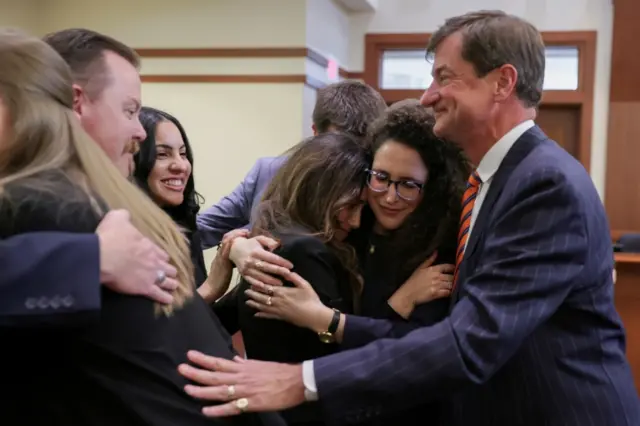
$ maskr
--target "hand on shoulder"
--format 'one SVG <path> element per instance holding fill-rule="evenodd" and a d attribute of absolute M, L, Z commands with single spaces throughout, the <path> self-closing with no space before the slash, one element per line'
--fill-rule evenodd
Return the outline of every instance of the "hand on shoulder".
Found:
<path fill-rule="evenodd" d="M 96 231 L 100 244 L 100 272 L 101 282 L 113 291 L 125 294 L 145 296 L 157 302 L 165 304 L 171 304 L 173 300 L 171 292 L 179 286 L 176 280 L 177 273 L 176 268 L 169 264 L 169 256 L 149 239 L 144 236 L 131 224 L 129 213 L 123 210 L 115 210 L 106 214 L 100 223 Z"/>

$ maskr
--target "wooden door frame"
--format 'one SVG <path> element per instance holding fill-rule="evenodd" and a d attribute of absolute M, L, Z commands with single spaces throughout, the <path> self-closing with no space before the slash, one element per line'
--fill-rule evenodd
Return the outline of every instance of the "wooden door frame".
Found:
<path fill-rule="evenodd" d="M 590 171 L 594 89 L 595 83 L 595 68 L 597 35 L 596 31 L 559 31 L 541 33 L 546 46 L 568 46 L 577 47 L 579 55 L 578 86 L 577 90 L 556 90 L 543 92 L 542 106 L 547 105 L 568 106 L 579 107 L 580 113 L 580 130 L 576 156 L 586 169 Z M 391 50 L 425 49 L 430 37 L 430 33 L 372 33 L 365 36 L 365 58 L 363 76 L 363 80 L 381 93 L 387 103 L 391 103 L 408 98 L 420 98 L 424 90 L 409 90 L 381 89 L 380 84 L 380 77 L 383 51 Z"/>

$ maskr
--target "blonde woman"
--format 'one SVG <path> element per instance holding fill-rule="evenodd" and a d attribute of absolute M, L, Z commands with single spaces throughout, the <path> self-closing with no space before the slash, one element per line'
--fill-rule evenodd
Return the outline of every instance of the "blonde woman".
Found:
<path fill-rule="evenodd" d="M 232 424 L 230 420 L 210 420 L 202 414 L 202 404 L 182 391 L 187 382 L 177 372 L 177 365 L 185 361 L 187 350 L 196 347 L 205 352 L 229 359 L 234 356 L 226 335 L 204 301 L 194 292 L 193 269 L 186 240 L 169 216 L 126 180 L 97 144 L 83 131 L 72 109 L 73 98 L 71 72 L 62 58 L 44 42 L 17 32 L 4 30 L 0 32 L 0 223 L 0 239 L 35 231 L 93 232 L 107 211 L 124 208 L 130 212 L 132 223 L 169 255 L 171 264 L 177 269 L 178 286 L 173 293 L 173 304 L 160 306 L 145 298 L 118 294 L 106 288 L 102 292 L 102 308 L 99 319 L 83 328 L 61 331 L 25 331 L 19 334 L 0 328 L 3 351 L 3 385 L 12 390 L 2 401 L 2 425 L 190 425 Z M 277 416 L 246 414 L 236 425 L 268 425 L 281 423 Z M 34 303 L 34 310 L 73 305 L 74 299 L 61 295 L 45 306 Z"/>

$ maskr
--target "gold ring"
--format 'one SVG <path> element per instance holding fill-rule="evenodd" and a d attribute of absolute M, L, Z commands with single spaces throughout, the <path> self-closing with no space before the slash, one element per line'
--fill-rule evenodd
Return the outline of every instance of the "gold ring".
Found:
<path fill-rule="evenodd" d="M 255 266 L 257 269 L 261 269 L 263 265 L 263 262 L 261 261 L 257 261 L 255 262 Z"/>
<path fill-rule="evenodd" d="M 273 296 L 274 294 L 274 290 L 273 286 L 267 286 L 267 293 L 269 296 Z"/>
<path fill-rule="evenodd" d="M 228 399 L 232 399 L 235 394 L 235 386 L 233 385 L 229 385 L 227 388 L 227 393 Z"/>
<path fill-rule="evenodd" d="M 236 408 L 242 413 L 246 412 L 247 409 L 249 404 L 247 398 L 241 398 L 237 400 L 236 399 L 235 404 Z"/>
<path fill-rule="evenodd" d="M 270 295 L 267 299 L 266 304 L 267 306 L 271 306 L 272 304 L 272 298 Z"/>

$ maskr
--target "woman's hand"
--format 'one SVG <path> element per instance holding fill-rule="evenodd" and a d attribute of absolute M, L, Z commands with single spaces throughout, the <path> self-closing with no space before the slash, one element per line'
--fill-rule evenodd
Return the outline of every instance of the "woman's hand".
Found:
<path fill-rule="evenodd" d="M 214 302 L 225 294 L 229 287 L 232 278 L 234 265 L 229 258 L 230 250 L 234 240 L 238 238 L 243 238 L 249 235 L 249 231 L 244 229 L 237 229 L 225 234 L 219 247 L 215 257 L 211 263 L 209 276 L 202 285 L 198 288 L 198 292 L 203 299 L 209 304 Z"/>
<path fill-rule="evenodd" d="M 437 252 L 435 252 L 419 266 L 409 278 L 393 295 L 388 302 L 391 307 L 399 314 L 405 318 L 409 317 L 416 306 L 430 301 L 436 299 L 450 296 L 453 283 L 453 273 L 456 265 L 448 264 L 443 264 L 431 266 L 437 256 Z"/>
<path fill-rule="evenodd" d="M 240 273 L 245 279 L 252 278 L 260 283 L 267 285 L 282 285 L 282 281 L 273 275 L 282 276 L 288 274 L 293 266 L 288 260 L 270 252 L 277 248 L 280 243 L 274 239 L 263 236 L 258 236 L 248 239 L 241 237 L 234 239 L 231 244 L 230 257 L 231 261 L 236 265 Z"/>
<path fill-rule="evenodd" d="M 333 310 L 323 304 L 311 285 L 296 273 L 290 273 L 283 277 L 294 285 L 294 287 L 274 286 L 264 284 L 250 278 L 246 278 L 252 285 L 251 289 L 244 291 L 249 298 L 245 304 L 257 310 L 255 317 L 284 320 L 297 326 L 310 329 L 316 332 L 322 332 L 327 330 L 333 316 Z"/>

